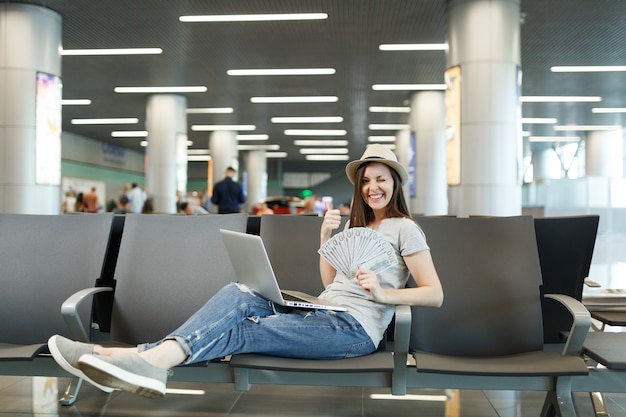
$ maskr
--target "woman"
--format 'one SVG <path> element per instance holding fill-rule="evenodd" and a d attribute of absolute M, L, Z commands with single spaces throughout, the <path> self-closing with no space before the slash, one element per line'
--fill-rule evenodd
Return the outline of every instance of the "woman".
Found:
<path fill-rule="evenodd" d="M 49 347 L 53 357 L 66 371 L 85 379 L 106 390 L 119 389 L 152 398 L 162 397 L 165 392 L 168 369 L 177 365 L 206 361 L 232 354 L 252 352 L 278 356 L 315 359 L 343 358 L 365 355 L 375 351 L 392 317 L 395 304 L 439 307 L 443 300 L 442 289 L 422 231 L 411 218 L 402 191 L 402 184 L 407 181 L 408 175 L 391 150 L 383 145 L 370 145 L 360 160 L 350 162 L 346 168 L 347 177 L 355 185 L 349 227 L 367 227 L 375 230 L 391 243 L 398 262 L 379 274 L 361 266 L 351 277 L 338 272 L 324 258 L 320 257 L 320 273 L 325 289 L 319 297 L 347 307 L 347 313 L 322 310 L 306 311 L 276 305 L 240 284 L 230 284 L 223 288 L 179 328 L 160 341 L 131 348 L 109 348 L 72 341 L 57 335 L 50 338 Z M 339 210 L 329 209 L 325 215 L 320 232 L 321 245 L 327 242 L 333 231 L 339 228 L 341 220 Z M 404 288 L 410 273 L 418 288 Z"/>

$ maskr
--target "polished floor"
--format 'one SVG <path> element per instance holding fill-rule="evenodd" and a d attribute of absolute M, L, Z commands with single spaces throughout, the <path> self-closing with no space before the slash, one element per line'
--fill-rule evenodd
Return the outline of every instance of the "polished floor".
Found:
<path fill-rule="evenodd" d="M 84 385 L 75 404 L 70 406 L 59 406 L 57 398 L 64 390 L 69 379 L 10 377 L 0 377 L 0 416 L 187 416 L 238 417 L 244 416 L 328 417 L 335 416 L 358 417 L 376 416 L 389 417 L 417 416 L 422 417 L 515 417 L 539 416 L 544 396 L 540 392 L 528 393 L 485 391 L 461 391 L 458 403 L 453 400 L 447 400 L 444 391 L 412 390 L 409 396 L 390 399 L 384 390 L 355 388 L 256 385 L 248 392 L 242 393 L 235 391 L 232 384 L 169 383 L 167 396 L 159 400 L 151 400 L 129 394 L 118 392 L 108 395 L 89 385 Z M 626 417 L 626 394 L 606 394 L 606 402 L 610 417 Z M 576 394 L 575 401 L 579 417 L 595 416 L 588 394 Z M 193 394 L 176 392 L 175 390 L 191 390 Z M 381 399 L 375 394 L 383 394 Z"/>

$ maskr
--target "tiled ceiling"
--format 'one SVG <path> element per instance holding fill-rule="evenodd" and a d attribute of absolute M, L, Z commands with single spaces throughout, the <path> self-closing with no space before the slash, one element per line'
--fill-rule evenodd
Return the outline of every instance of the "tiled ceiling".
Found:
<path fill-rule="evenodd" d="M 163 48 L 161 55 L 127 56 L 63 57 L 62 70 L 64 99 L 85 98 L 93 100 L 90 106 L 65 106 L 63 110 L 63 130 L 142 151 L 138 139 L 113 139 L 111 130 L 145 130 L 146 94 L 114 94 L 115 86 L 161 86 L 202 85 L 208 87 L 207 93 L 188 93 L 188 107 L 233 107 L 233 113 L 213 115 L 188 114 L 188 124 L 253 124 L 257 126 L 255 133 L 266 133 L 271 138 L 266 143 L 277 144 L 288 154 L 283 165 L 291 170 L 316 170 L 293 144 L 294 137 L 283 135 L 286 128 L 346 129 L 351 159 L 358 157 L 367 143 L 367 135 L 395 132 L 369 132 L 369 123 L 407 123 L 407 114 L 369 113 L 368 106 L 403 106 L 411 93 L 372 91 L 372 84 L 399 83 L 444 83 L 445 52 L 383 52 L 377 46 L 387 43 L 446 43 L 446 2 L 442 0 L 115 0 L 97 1 L 71 0 L 29 1 L 60 12 L 63 20 L 63 49 L 150 47 Z M 556 65 L 626 65 L 626 0 L 522 0 L 522 95 L 581 95 L 602 96 L 602 103 L 564 104 L 523 104 L 523 117 L 554 117 L 561 124 L 626 124 L 626 114 L 593 114 L 591 107 L 626 107 L 626 73 L 551 73 L 550 67 Z M 181 23 L 180 15 L 286 13 L 323 12 L 329 14 L 326 20 L 242 23 Z M 227 75 L 227 69 L 262 68 L 299 68 L 304 67 L 336 68 L 336 75 L 237 77 Z M 339 102 L 327 104 L 253 104 L 249 97 L 276 95 L 336 95 Z M 269 123 L 273 116 L 342 116 L 343 123 L 308 126 Z M 137 117 L 141 121 L 135 126 L 93 126 L 71 125 L 72 118 Z M 188 131 L 193 148 L 207 148 L 209 132 Z M 524 130 L 541 135 L 555 135 L 550 126 L 524 125 Z M 344 167 L 342 162 L 327 167 Z"/>

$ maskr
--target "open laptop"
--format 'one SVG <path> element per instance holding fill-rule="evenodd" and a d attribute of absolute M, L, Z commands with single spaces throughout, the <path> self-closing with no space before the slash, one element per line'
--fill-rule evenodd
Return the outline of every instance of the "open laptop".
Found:
<path fill-rule="evenodd" d="M 340 311 L 348 311 L 345 307 L 335 305 L 326 301 L 299 291 L 281 290 L 279 286 L 261 237 L 256 235 L 220 229 L 221 237 L 224 243 L 235 272 L 238 282 L 256 291 L 266 298 L 280 305 L 299 308 L 322 309 Z"/>

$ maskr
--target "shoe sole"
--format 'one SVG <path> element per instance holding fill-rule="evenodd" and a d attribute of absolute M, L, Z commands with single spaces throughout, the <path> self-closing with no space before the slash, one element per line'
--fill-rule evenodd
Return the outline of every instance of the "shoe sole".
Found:
<path fill-rule="evenodd" d="M 157 380 L 132 373 L 104 361 L 93 355 L 83 355 L 79 360 L 80 369 L 89 377 L 99 381 L 102 384 L 124 391 L 140 395 L 149 398 L 156 399 L 164 397 L 166 388 L 165 384 Z"/>
<path fill-rule="evenodd" d="M 86 381 L 95 386 L 106 393 L 110 393 L 114 391 L 114 388 L 104 386 L 95 382 L 88 377 L 79 369 L 74 367 L 68 362 L 65 359 L 58 348 L 56 343 L 57 335 L 53 335 L 48 341 L 48 347 L 52 356 L 59 366 L 60 366 L 66 371 L 73 375 Z"/>

